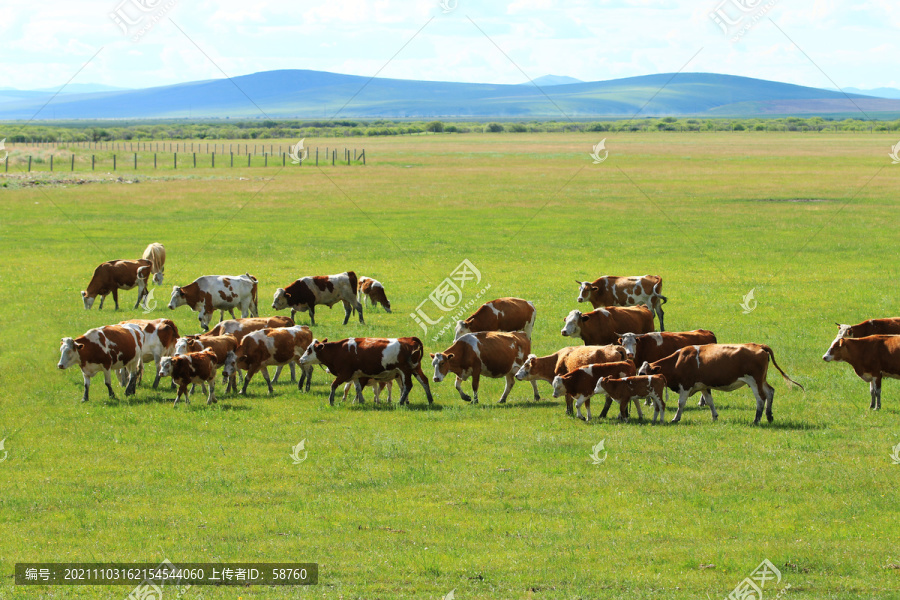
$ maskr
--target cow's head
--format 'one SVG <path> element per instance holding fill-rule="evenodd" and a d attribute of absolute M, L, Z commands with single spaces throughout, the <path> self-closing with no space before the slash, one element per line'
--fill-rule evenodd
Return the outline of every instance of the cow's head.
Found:
<path fill-rule="evenodd" d="M 173 369 L 173 357 L 164 357 L 160 359 L 159 368 L 159 377 L 167 377 L 172 375 Z"/>
<path fill-rule="evenodd" d="M 599 287 L 593 285 L 589 282 L 576 280 L 580 287 L 579 294 L 576 301 L 580 303 L 585 302 L 589 302 L 591 294 L 599 289 Z"/>
<path fill-rule="evenodd" d="M 580 337 L 582 324 L 589 319 L 589 315 L 583 315 L 579 310 L 572 310 L 564 320 L 564 326 L 560 334 L 565 337 Z"/>
<path fill-rule="evenodd" d="M 321 341 L 314 339 L 312 341 L 304 353 L 298 361 L 298 364 L 303 365 L 308 365 L 321 364 L 320 352 L 324 349 L 325 343 L 329 342 L 326 338 Z"/>
<path fill-rule="evenodd" d="M 457 322 L 455 330 L 455 334 L 454 341 L 458 340 L 462 336 L 469 333 L 472 333 L 466 321 L 461 320 Z"/>
<path fill-rule="evenodd" d="M 153 281 L 156 285 L 162 285 L 163 283 L 164 274 L 162 270 L 161 270 L 154 274 Z"/>
<path fill-rule="evenodd" d="M 531 369 L 533 368 L 534 362 L 537 357 L 535 354 L 529 354 L 525 362 L 516 373 L 515 378 L 520 381 L 531 380 Z"/>
<path fill-rule="evenodd" d="M 84 347 L 84 345 L 80 343 L 76 343 L 73 338 L 68 337 L 66 338 L 62 338 L 60 351 L 61 353 L 61 357 L 57 367 L 60 369 L 66 369 L 80 362 L 80 356 L 78 350 Z"/>
<path fill-rule="evenodd" d="M 552 389 L 552 395 L 555 399 L 566 395 L 566 391 L 564 383 L 562 376 L 555 376 L 551 383 Z"/>
<path fill-rule="evenodd" d="M 223 364 L 223 375 L 225 379 L 229 379 L 235 375 L 237 370 L 237 354 L 233 351 L 229 351 L 226 355 L 225 360 Z"/>
<path fill-rule="evenodd" d="M 184 292 L 182 288 L 178 286 L 173 286 L 173 290 L 168 308 L 172 310 L 176 308 L 187 304 L 187 300 Z"/>
<path fill-rule="evenodd" d="M 625 348 L 626 358 L 630 360 L 634 359 L 636 351 L 636 334 L 633 333 L 617 334 L 618 338 L 617 344 Z"/>
<path fill-rule="evenodd" d="M 653 375 L 660 374 L 662 370 L 661 367 L 652 365 L 649 362 L 645 361 L 641 366 L 637 374 L 640 375 Z"/>
<path fill-rule="evenodd" d="M 452 353 L 435 353 L 430 354 L 432 361 L 432 365 L 434 368 L 434 373 L 433 380 L 436 382 L 441 382 L 449 371 L 450 362 L 455 355 Z"/>
<path fill-rule="evenodd" d="M 282 288 L 278 288 L 275 292 L 272 307 L 275 310 L 280 310 L 288 308 L 290 302 L 291 295 Z"/>
<path fill-rule="evenodd" d="M 839 361 L 843 360 L 844 355 L 845 339 L 839 336 L 833 342 L 826 353 L 823 356 L 823 360 L 827 362 Z"/>
<path fill-rule="evenodd" d="M 610 377 L 601 377 L 598 381 L 593 392 L 595 394 L 600 394 L 605 392 L 604 383 L 610 379 Z"/>
<path fill-rule="evenodd" d="M 95 299 L 95 296 L 89 296 L 87 291 L 80 291 L 83 299 L 84 307 L 87 311 L 91 309 Z"/>
<path fill-rule="evenodd" d="M 202 350 L 203 348 L 199 341 L 197 340 L 197 336 L 185 336 L 177 339 L 174 352 L 174 356 L 183 355 L 192 352 L 196 352 Z"/>

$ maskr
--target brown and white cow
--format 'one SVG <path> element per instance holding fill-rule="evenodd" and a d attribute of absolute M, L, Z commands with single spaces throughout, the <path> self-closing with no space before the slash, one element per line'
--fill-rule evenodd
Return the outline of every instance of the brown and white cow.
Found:
<path fill-rule="evenodd" d="M 457 322 L 454 339 L 458 340 L 461 336 L 469 333 L 486 332 L 490 331 L 499 332 L 508 332 L 523 331 L 530 341 L 535 319 L 536 312 L 533 303 L 519 298 L 506 297 L 493 300 L 485 303 L 468 318 Z"/>
<path fill-rule="evenodd" d="M 623 361 L 627 359 L 625 348 L 617 345 L 607 345 L 603 346 L 576 346 L 563 348 L 555 353 L 542 358 L 530 353 L 525 362 L 515 375 L 516 379 L 520 381 L 543 381 L 552 382 L 555 377 L 569 373 L 576 369 L 593 364 Z M 566 394 L 566 414 L 573 414 L 573 396 Z"/>
<path fill-rule="evenodd" d="M 359 313 L 359 323 L 364 323 L 362 304 L 357 300 L 358 282 L 356 275 L 352 270 L 341 274 L 325 276 L 305 277 L 297 280 L 285 288 L 278 288 L 275 293 L 272 307 L 276 311 L 291 307 L 291 318 L 295 318 L 295 313 L 308 311 L 310 315 L 311 326 L 315 326 L 315 306 L 320 305 L 331 307 L 339 302 L 343 303 L 345 314 L 344 325 L 347 324 L 354 309 Z"/>
<path fill-rule="evenodd" d="M 664 331 L 664 315 L 662 304 L 667 302 L 667 298 L 661 294 L 662 278 L 658 276 L 645 275 L 628 277 L 604 276 L 599 278 L 593 282 L 575 280 L 581 286 L 577 302 L 590 302 L 594 309 L 604 306 L 631 306 L 644 305 L 659 317 L 660 330 Z"/>
<path fill-rule="evenodd" d="M 845 338 L 860 338 L 875 335 L 896 335 L 900 334 L 900 318 L 883 318 L 881 319 L 872 319 L 864 321 L 856 325 L 837 324 L 839 331 L 836 339 Z"/>
<path fill-rule="evenodd" d="M 358 300 L 360 304 L 364 304 L 364 298 L 368 299 L 369 303 L 374 307 L 380 304 L 387 313 L 391 313 L 391 306 L 386 296 L 385 290 L 382 283 L 370 277 L 360 276 L 358 284 Z"/>
<path fill-rule="evenodd" d="M 665 377 L 659 375 L 617 378 L 605 377 L 600 378 L 595 389 L 595 393 L 605 392 L 608 397 L 620 403 L 620 419 L 625 420 L 627 416 L 627 407 L 629 402 L 633 402 L 637 408 L 639 419 L 643 419 L 640 407 L 639 400 L 648 399 L 652 402 L 654 409 L 653 423 L 662 422 L 665 417 L 665 410 L 664 391 L 666 387 Z"/>
<path fill-rule="evenodd" d="M 249 382 L 256 372 L 262 371 L 270 394 L 275 393 L 268 372 L 268 366 L 283 366 L 290 363 L 296 363 L 301 358 L 313 339 L 309 328 L 304 325 L 284 328 L 268 328 L 248 333 L 242 339 L 236 351 L 226 359 L 224 367 L 224 377 L 232 379 L 237 369 L 248 371 L 241 391 L 241 395 L 246 395 Z M 309 391 L 313 366 L 302 366 L 298 389 L 303 389 L 304 381 L 306 382 L 306 391 Z"/>
<path fill-rule="evenodd" d="M 424 345 L 418 337 L 405 338 L 354 338 L 333 342 L 314 340 L 300 359 L 299 365 L 323 364 L 334 376 L 328 402 L 333 405 L 336 391 L 340 385 L 352 380 L 356 384 L 358 402 L 364 402 L 362 395 L 362 380 L 391 381 L 399 377 L 401 390 L 400 405 L 408 404 L 408 397 L 411 390 L 413 376 L 423 385 L 429 405 L 434 402 L 427 379 L 421 369 L 421 362 L 424 355 Z"/>
<path fill-rule="evenodd" d="M 234 308 L 240 308 L 242 317 L 258 317 L 257 279 L 248 273 L 240 276 L 201 276 L 186 287 L 174 286 L 171 299 L 168 307 L 172 310 L 185 304 L 199 314 L 198 318 L 203 331 L 208 331 L 210 321 L 216 310 L 220 310 L 220 321 L 224 320 L 224 311 L 228 310 L 234 319 Z"/>
<path fill-rule="evenodd" d="M 614 307 L 602 308 L 586 313 L 574 310 L 564 319 L 564 326 L 561 331 L 561 335 L 565 337 L 577 337 L 582 339 L 586 345 L 598 345 L 617 344 L 621 334 L 616 332 L 644 334 L 653 331 L 653 319 L 652 314 L 646 307 Z"/>
<path fill-rule="evenodd" d="M 881 409 L 881 393 L 882 379 L 886 377 L 900 379 L 900 335 L 872 335 L 860 338 L 837 338 L 831 345 L 823 358 L 826 362 L 847 362 L 859 377 L 870 384 L 870 409 L 877 410 Z"/>
<path fill-rule="evenodd" d="M 206 349 L 212 349 L 216 357 L 216 368 L 224 366 L 229 352 L 235 352 L 239 345 L 235 336 L 227 334 L 217 336 L 207 335 L 191 335 L 182 337 L 177 340 L 174 353 L 177 356 L 199 352 Z M 237 389 L 236 380 L 232 377 L 223 379 L 227 382 L 226 393 Z"/>
<path fill-rule="evenodd" d="M 209 385 L 209 393 L 207 401 L 207 406 L 217 402 L 214 391 L 215 385 L 216 370 L 218 366 L 215 352 L 211 347 L 204 350 L 165 358 L 163 358 L 159 373 L 163 376 L 171 376 L 173 381 L 178 387 L 177 394 L 172 407 L 177 406 L 178 401 L 183 395 L 187 404 L 189 402 L 188 384 L 195 384 L 200 383 L 204 389 Z"/>
<path fill-rule="evenodd" d="M 682 348 L 671 355 L 652 363 L 643 363 L 639 371 L 640 375 L 664 375 L 669 389 L 679 394 L 679 405 L 672 423 L 679 422 L 688 397 L 698 392 L 704 396 L 714 421 L 719 418 L 709 390 L 733 391 L 745 385 L 749 386 L 755 397 L 757 406 L 754 424 L 759 424 L 764 406 L 769 423 L 773 420 L 772 407 L 775 391 L 766 380 L 770 359 L 789 386 L 796 385 L 803 390 L 803 386 L 790 379 L 776 363 L 773 351 L 768 345 L 750 343 L 737 345 L 723 344 L 709 344 Z"/>
<path fill-rule="evenodd" d="M 471 397 L 461 390 L 461 381 L 471 377 L 475 404 L 479 403 L 478 392 L 481 376 L 506 379 L 506 386 L 498 403 L 505 403 L 515 382 L 515 375 L 525 361 L 530 352 L 531 342 L 524 332 L 477 332 L 463 335 L 443 352 L 431 355 L 435 382 L 441 382 L 448 373 L 453 373 L 457 376 L 455 386 L 464 402 L 474 401 Z M 535 400 L 541 400 L 535 381 L 531 381 Z"/>
<path fill-rule="evenodd" d="M 99 309 L 102 310 L 106 295 L 111 293 L 115 304 L 115 309 L 119 310 L 118 290 L 129 290 L 138 287 L 138 297 L 134 306 L 135 310 L 148 294 L 148 281 L 151 275 L 151 261 L 142 259 L 140 260 L 114 260 L 105 262 L 96 267 L 87 289 L 81 292 L 85 309 L 90 310 L 97 296 L 101 297 Z"/>
<path fill-rule="evenodd" d="M 586 405 L 587 415 L 586 421 L 591 421 L 590 397 L 596 393 L 597 383 L 603 376 L 622 377 L 634 376 L 636 370 L 635 365 L 630 361 L 622 361 L 588 365 L 574 370 L 564 375 L 557 376 L 552 380 L 553 396 L 557 398 L 564 395 L 572 396 L 575 400 L 578 419 L 583 419 L 581 408 L 582 404 Z M 605 418 L 612 403 L 612 399 L 608 395 L 600 417 Z M 622 407 L 622 411 L 626 413 L 626 408 Z"/>
<path fill-rule="evenodd" d="M 157 389 L 160 377 L 159 372 L 161 358 L 169 356 L 174 356 L 176 344 L 179 337 L 179 332 L 175 323 L 168 319 L 161 318 L 152 320 L 136 319 L 121 321 L 119 325 L 139 328 L 144 335 L 142 362 L 138 375 L 139 384 L 143 373 L 143 363 L 155 362 L 155 378 L 152 387 Z M 127 371 L 122 369 L 118 372 L 121 384 L 125 385 Z"/>
<path fill-rule="evenodd" d="M 111 371 L 125 369 L 130 376 L 125 391 L 125 396 L 134 395 L 136 386 L 138 371 L 141 361 L 144 336 L 140 328 L 131 328 L 119 325 L 112 325 L 92 329 L 77 338 L 62 338 L 58 368 L 65 369 L 78 364 L 82 371 L 84 386 L 83 403 L 89 399 L 90 378 L 103 371 L 110 399 L 116 398 L 111 385 Z"/>
<path fill-rule="evenodd" d="M 207 335 L 212 336 L 227 334 L 233 335 L 239 344 L 244 336 L 251 332 L 267 328 L 288 327 L 293 327 L 295 324 L 294 320 L 289 317 L 283 316 L 275 316 L 271 317 L 255 317 L 225 320 L 216 325 Z M 296 382 L 294 363 L 290 363 L 291 381 Z M 277 383 L 283 367 L 278 367 L 272 382 Z M 238 371 L 238 376 L 242 378 L 240 371 Z"/>

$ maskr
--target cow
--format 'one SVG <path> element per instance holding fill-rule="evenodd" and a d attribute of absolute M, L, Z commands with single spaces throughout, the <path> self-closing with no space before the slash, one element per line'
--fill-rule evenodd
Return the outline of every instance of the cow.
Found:
<path fill-rule="evenodd" d="M 478 332 L 463 335 L 443 352 L 431 355 L 435 382 L 441 382 L 450 371 L 456 375 L 455 386 L 463 401 L 471 403 L 474 399 L 461 390 L 461 381 L 471 377 L 475 404 L 479 403 L 478 392 L 481 376 L 506 379 L 506 385 L 498 403 L 505 403 L 515 381 L 515 375 L 525 361 L 530 352 L 531 346 L 530 338 L 523 332 Z M 540 400 L 536 381 L 531 381 L 535 401 Z"/>
<path fill-rule="evenodd" d="M 577 302 L 590 302 L 594 309 L 606 306 L 631 306 L 644 305 L 659 318 L 660 331 L 664 331 L 664 313 L 661 305 L 667 302 L 667 298 L 661 294 L 662 278 L 658 276 L 645 275 L 628 277 L 604 276 L 592 282 L 575 280 L 581 286 Z"/>
<path fill-rule="evenodd" d="M 458 321 L 455 331 L 455 340 L 469 333 L 488 332 L 508 332 L 523 331 L 530 341 L 535 319 L 536 312 L 533 303 L 522 299 L 506 297 L 493 300 L 485 303 L 469 317 L 465 320 Z"/>
<path fill-rule="evenodd" d="M 61 356 L 57 368 L 64 370 L 76 364 L 80 366 L 83 375 L 84 387 L 82 402 L 88 401 L 91 378 L 102 371 L 104 376 L 110 399 L 117 399 L 111 385 L 111 372 L 123 368 L 128 372 L 129 377 L 125 391 L 125 396 L 134 395 L 137 382 L 137 376 L 143 352 L 144 334 L 140 329 L 117 325 L 112 325 L 92 329 L 75 339 L 68 337 L 61 339 Z"/>
<path fill-rule="evenodd" d="M 392 400 L 392 394 L 393 380 L 389 381 L 379 381 L 360 378 L 360 384 L 362 388 L 369 386 L 373 388 L 374 392 L 374 399 L 375 403 L 380 403 L 380 394 L 386 387 L 388 395 L 387 398 L 387 403 L 390 404 Z M 346 402 L 349 391 L 354 384 L 353 382 L 348 382 L 344 384 L 342 401 Z"/>
<path fill-rule="evenodd" d="M 312 341 L 312 335 L 309 328 L 304 325 L 285 328 L 268 328 L 248 333 L 241 341 L 236 351 L 227 358 L 224 367 L 224 376 L 229 379 L 233 379 L 236 369 L 247 371 L 240 394 L 246 395 L 249 382 L 254 374 L 261 371 L 268 386 L 269 394 L 275 393 L 268 372 L 268 366 L 281 366 L 298 361 Z M 301 367 L 301 377 L 297 389 L 303 389 L 304 381 L 306 382 L 306 391 L 309 391 L 313 366 Z"/>
<path fill-rule="evenodd" d="M 551 382 L 557 376 L 569 373 L 578 368 L 592 364 L 623 361 L 627 359 L 625 347 L 616 345 L 604 346 L 577 346 L 564 348 L 551 355 L 539 357 L 531 353 L 515 375 L 516 379 L 520 381 L 544 381 Z M 566 411 L 569 415 L 573 414 L 573 397 L 566 393 Z"/>
<path fill-rule="evenodd" d="M 114 260 L 105 262 L 96 267 L 86 290 L 81 291 L 85 310 L 90 310 L 97 296 L 101 297 L 99 308 L 101 311 L 106 297 L 111 293 L 115 304 L 115 310 L 119 310 L 118 290 L 130 290 L 137 286 L 138 295 L 134 308 L 136 309 L 148 294 L 148 280 L 151 274 L 151 261 L 142 259 L 140 260 Z"/>
<path fill-rule="evenodd" d="M 250 316 L 258 317 L 257 279 L 248 273 L 241 276 L 201 276 L 186 287 L 174 286 L 170 302 L 168 307 L 172 310 L 185 304 L 199 314 L 198 318 L 203 331 L 208 331 L 210 321 L 216 310 L 220 310 L 220 323 L 224 318 L 224 311 L 228 310 L 234 319 L 234 308 L 240 307 L 243 318 Z"/>
<path fill-rule="evenodd" d="M 679 422 L 688 397 L 698 392 L 703 395 L 711 411 L 713 422 L 719 418 L 709 390 L 733 391 L 745 385 L 749 386 L 755 397 L 757 406 L 754 424 L 759 424 L 764 406 L 768 421 L 773 422 L 772 407 L 775 390 L 766 381 L 769 359 L 790 387 L 794 385 L 804 389 L 802 385 L 789 378 L 777 364 L 773 351 L 768 345 L 750 343 L 746 344 L 710 344 L 691 346 L 679 350 L 669 356 L 651 363 L 643 362 L 638 375 L 663 375 L 669 389 L 679 394 L 679 405 L 673 423 Z"/>
<path fill-rule="evenodd" d="M 629 360 L 583 366 L 563 375 L 555 376 L 552 382 L 553 396 L 557 398 L 564 395 L 572 396 L 575 400 L 578 419 L 584 419 L 580 407 L 585 404 L 587 412 L 586 422 L 591 420 L 590 398 L 595 392 L 599 379 L 604 376 L 621 377 L 633 376 L 636 372 L 635 365 Z M 601 418 L 605 418 L 613 400 L 607 396 L 605 405 L 601 413 Z M 622 412 L 626 413 L 626 407 L 621 407 Z M 639 416 L 642 418 L 639 408 Z"/>
<path fill-rule="evenodd" d="M 228 353 L 236 351 L 239 344 L 235 336 L 228 334 L 216 336 L 208 335 L 190 335 L 179 338 L 176 342 L 174 354 L 178 356 L 199 352 L 206 349 L 212 349 L 216 357 L 216 367 L 224 367 Z M 235 378 L 224 377 L 223 381 L 227 383 L 226 393 L 237 389 Z"/>
<path fill-rule="evenodd" d="M 633 401 L 638 410 L 639 420 L 643 418 L 638 400 L 647 398 L 652 401 L 654 408 L 654 416 L 652 422 L 656 424 L 658 417 L 661 424 L 665 417 L 665 409 L 664 392 L 666 385 L 664 377 L 660 375 L 628 377 L 621 378 L 601 377 L 598 381 L 595 393 L 605 392 L 608 397 L 620 403 L 620 419 L 625 420 L 627 416 L 627 407 L 629 402 Z"/>
<path fill-rule="evenodd" d="M 151 261 L 151 273 L 154 275 L 153 280 L 156 285 L 162 285 L 164 274 L 164 268 L 166 257 L 165 247 L 159 243 L 151 243 L 145 250 L 142 256 L 142 259 Z"/>
<path fill-rule="evenodd" d="M 209 394 L 207 400 L 207 406 L 217 402 L 214 391 L 216 372 L 218 365 L 215 352 L 211 347 L 201 351 L 163 358 L 160 368 L 160 375 L 165 376 L 171 376 L 173 381 L 178 387 L 177 394 L 172 407 L 177 406 L 178 401 L 183 394 L 186 403 L 189 403 L 188 384 L 200 383 L 204 388 L 209 385 Z"/>
<path fill-rule="evenodd" d="M 359 313 L 359 323 L 364 324 L 363 311 L 362 305 L 357 298 L 358 282 L 356 275 L 352 270 L 341 274 L 325 276 L 305 277 L 297 280 L 285 288 L 278 288 L 275 293 L 272 308 L 278 310 L 291 307 L 291 318 L 295 318 L 295 313 L 308 311 L 310 315 L 311 326 L 315 326 L 315 306 L 324 305 L 330 308 L 342 301 L 345 311 L 345 318 L 343 324 L 347 324 L 354 309 Z"/>
<path fill-rule="evenodd" d="M 600 308 L 585 314 L 573 309 L 564 320 L 564 326 L 560 334 L 565 337 L 577 337 L 582 339 L 586 345 L 599 345 L 616 344 L 621 336 L 619 332 L 643 334 L 653 332 L 653 317 L 651 312 L 643 306 L 637 307 L 616 307 Z"/>
<path fill-rule="evenodd" d="M 159 372 L 160 362 L 163 357 L 174 355 L 176 343 L 179 337 L 179 332 L 175 323 L 168 319 L 161 318 L 153 320 L 136 319 L 121 321 L 119 325 L 138 328 L 143 332 L 144 336 L 142 363 L 154 362 L 156 375 L 152 387 L 157 389 L 160 378 Z M 127 372 L 124 368 L 118 371 L 121 384 L 125 386 Z M 138 371 L 138 382 L 139 384 L 143 373 L 143 363 Z"/>
<path fill-rule="evenodd" d="M 380 304 L 387 313 L 391 313 L 391 306 L 388 300 L 382 283 L 370 277 L 360 276 L 358 284 L 358 295 L 357 299 L 360 304 L 364 304 L 364 298 L 367 298 L 373 308 Z"/>
<path fill-rule="evenodd" d="M 251 332 L 266 328 L 289 327 L 293 327 L 295 324 L 294 320 L 289 317 L 283 316 L 274 316 L 272 317 L 256 317 L 226 320 L 221 322 L 214 327 L 207 335 L 214 336 L 226 334 L 233 335 L 239 344 L 244 336 Z M 296 381 L 294 363 L 290 363 L 291 379 L 292 383 Z M 280 365 L 276 370 L 273 382 L 277 383 L 282 370 Z M 237 375 L 241 377 L 240 370 Z"/>
<path fill-rule="evenodd" d="M 900 318 L 885 318 L 881 319 L 873 319 L 864 321 L 856 325 L 837 324 L 839 331 L 836 339 L 845 338 L 860 338 L 875 335 L 895 335 L 900 334 Z"/>
<path fill-rule="evenodd" d="M 333 342 L 313 340 L 299 361 L 300 366 L 306 365 L 323 364 L 335 376 L 329 397 L 329 404 L 333 405 L 337 388 L 350 380 L 356 384 L 357 398 L 360 403 L 364 402 L 362 395 L 362 380 L 391 381 L 399 376 L 401 391 L 400 405 L 408 404 L 408 397 L 411 390 L 414 376 L 424 388 L 429 406 L 434 402 L 427 379 L 421 369 L 421 362 L 424 355 L 424 345 L 418 337 L 406 337 L 404 338 L 354 338 Z"/>
<path fill-rule="evenodd" d="M 881 410 L 881 389 L 883 377 L 900 379 L 900 335 L 871 335 L 866 337 L 856 338 L 845 338 L 837 337 L 823 356 L 825 362 L 847 362 L 859 377 L 870 384 L 870 410 Z"/>

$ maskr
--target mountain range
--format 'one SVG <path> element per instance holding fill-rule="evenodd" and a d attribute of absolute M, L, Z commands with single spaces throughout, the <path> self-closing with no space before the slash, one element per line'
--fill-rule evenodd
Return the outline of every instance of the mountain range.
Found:
<path fill-rule="evenodd" d="M 710 73 L 660 74 L 584 83 L 567 77 L 550 75 L 525 84 L 482 84 L 375 78 L 307 70 L 275 70 L 224 79 L 207 80 L 143 89 L 71 89 L 55 96 L 47 91 L 0 90 L 0 120 L 222 118 L 370 118 L 545 119 L 626 118 L 634 116 L 671 116 L 745 117 L 778 115 L 892 118 L 900 117 L 900 99 L 881 98 L 758 79 Z"/>

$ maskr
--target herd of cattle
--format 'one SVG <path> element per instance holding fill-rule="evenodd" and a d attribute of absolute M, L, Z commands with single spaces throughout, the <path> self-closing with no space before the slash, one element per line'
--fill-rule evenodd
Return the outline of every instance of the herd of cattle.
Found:
<path fill-rule="evenodd" d="M 464 401 L 477 403 L 480 377 L 504 378 L 507 384 L 498 402 L 505 403 L 516 380 L 531 382 L 535 400 L 540 400 L 537 381 L 550 382 L 554 398 L 565 397 L 568 412 L 591 420 L 590 397 L 604 394 L 603 418 L 615 400 L 619 404 L 620 418 L 627 419 L 630 402 L 642 420 L 641 399 L 654 408 L 653 422 L 664 420 L 667 388 L 680 395 L 673 423 L 679 421 L 689 396 L 701 393 L 700 405 L 709 407 L 714 421 L 718 416 L 710 391 L 731 391 L 747 385 L 756 399 L 756 424 L 764 412 L 771 423 L 774 388 L 766 381 L 770 359 L 789 386 L 802 387 L 779 368 L 772 349 L 764 344 L 719 344 L 713 332 L 701 329 L 683 332 L 664 332 L 662 279 L 656 276 L 608 277 L 581 283 L 577 302 L 592 304 L 592 312 L 571 311 L 564 319 L 561 336 L 581 339 L 585 345 L 566 347 L 543 358 L 531 353 L 531 339 L 536 317 L 535 305 L 520 298 L 500 298 L 486 303 L 468 318 L 457 323 L 454 343 L 442 352 L 431 354 L 434 383 L 453 373 L 457 390 Z M 182 336 L 170 319 L 134 319 L 90 330 L 77 338 L 62 338 L 59 370 L 79 364 L 85 385 L 82 401 L 88 401 L 91 378 L 102 371 L 110 398 L 115 398 L 110 378 L 115 371 L 128 396 L 135 393 L 146 363 L 155 363 L 154 389 L 162 377 L 170 377 L 177 390 L 175 405 L 196 383 L 208 389 L 207 404 L 216 403 L 215 379 L 221 368 L 227 393 L 238 389 L 238 379 L 244 379 L 239 394 L 246 394 L 251 377 L 261 371 L 270 393 L 274 391 L 267 367 L 276 366 L 276 383 L 283 367 L 289 365 L 292 381 L 296 381 L 295 365 L 300 367 L 299 389 L 309 391 L 314 365 L 322 366 L 333 376 L 329 404 L 342 385 L 345 399 L 352 384 L 361 403 L 364 386 L 373 386 L 376 403 L 382 390 L 397 381 L 401 391 L 400 404 L 406 404 L 415 378 L 423 387 L 429 404 L 434 401 L 422 366 L 426 351 L 420 338 L 352 338 L 334 342 L 314 339 L 309 327 L 295 324 L 296 312 L 307 312 L 314 327 L 316 306 L 343 304 L 345 326 L 355 311 L 362 324 L 364 301 L 392 310 L 381 282 L 349 272 L 336 275 L 305 277 L 274 293 L 273 310 L 291 309 L 291 316 L 258 317 L 257 279 L 250 275 L 200 277 L 188 286 L 173 288 L 169 309 L 185 305 L 197 312 L 202 334 Z M 862 379 L 870 383 L 872 409 L 881 407 L 881 381 L 884 376 L 900 378 L 900 318 L 869 320 L 854 326 L 842 325 L 823 360 L 848 362 Z M 150 244 L 141 260 L 115 260 L 99 264 L 82 298 L 88 310 L 97 296 L 112 295 L 118 310 L 118 290 L 138 288 L 137 308 L 147 298 L 149 281 L 162 285 L 166 253 L 162 244 Z M 472 379 L 473 397 L 463 392 L 461 381 Z M 209 322 L 218 309 L 221 322 L 210 331 Z M 654 331 L 654 315 L 659 319 L 660 331 Z M 227 310 L 233 319 L 223 320 Z"/>

